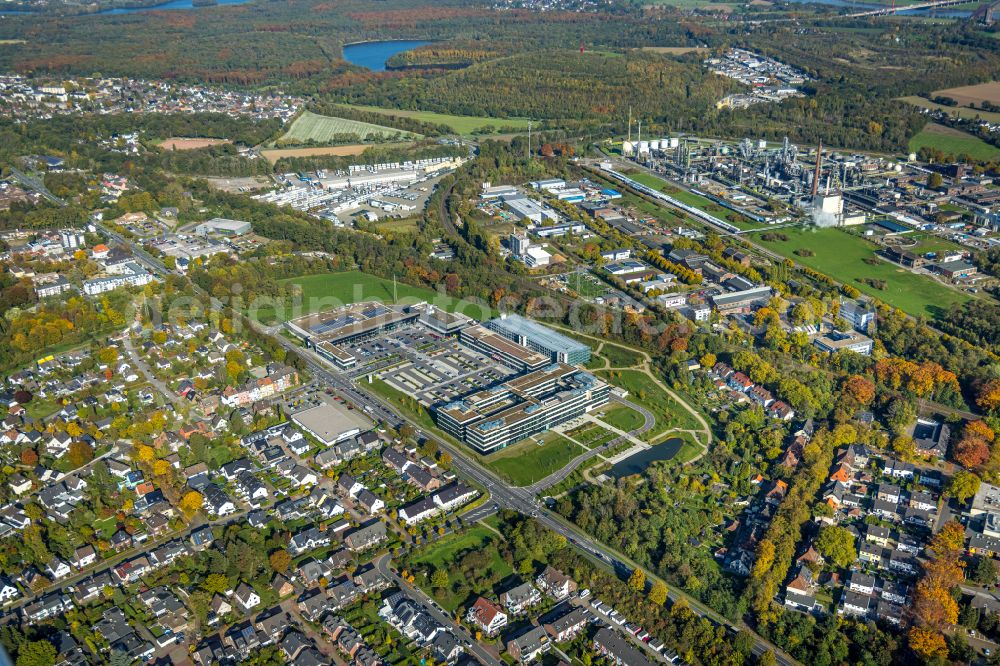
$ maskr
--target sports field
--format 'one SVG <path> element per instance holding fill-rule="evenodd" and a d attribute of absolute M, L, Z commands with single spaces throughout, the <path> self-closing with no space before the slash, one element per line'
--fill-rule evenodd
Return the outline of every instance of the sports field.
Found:
<path fill-rule="evenodd" d="M 300 293 L 289 298 L 287 303 L 264 304 L 256 310 L 256 319 L 262 322 L 282 320 L 366 300 L 376 300 L 387 303 L 427 301 L 449 311 L 459 311 L 476 318 L 489 318 L 491 312 L 487 306 L 462 301 L 426 288 L 413 286 L 399 282 L 394 286 L 392 281 L 357 271 L 317 274 L 281 280 L 281 284 L 298 286 Z"/>
<path fill-rule="evenodd" d="M 391 116 L 410 118 L 420 121 L 440 125 L 447 125 L 457 134 L 473 134 L 484 128 L 490 128 L 494 129 L 507 128 L 527 129 L 528 119 L 507 119 L 476 116 L 462 116 L 423 111 L 401 110 L 359 105 L 351 105 L 360 110 Z"/>
<path fill-rule="evenodd" d="M 909 148 L 911 152 L 917 152 L 924 147 L 936 148 L 947 154 L 957 156 L 967 154 L 976 160 L 992 160 L 1000 157 L 1000 148 L 995 147 L 968 133 L 934 123 L 928 123 L 921 132 L 910 139 Z"/>
<path fill-rule="evenodd" d="M 751 240 L 797 262 L 826 274 L 836 280 L 853 286 L 863 292 L 915 316 L 919 315 L 937 317 L 952 305 L 970 300 L 967 296 L 926 276 L 915 274 L 886 260 L 870 264 L 863 260 L 875 258 L 876 246 L 862 238 L 839 229 L 801 229 L 785 228 L 776 233 L 788 239 L 765 240 L 758 234 L 750 235 Z M 861 281 L 862 277 L 881 280 L 887 284 L 884 290 L 877 289 Z M 800 256 L 793 253 L 798 249 L 813 250 L 813 256 Z"/>
<path fill-rule="evenodd" d="M 418 138 L 418 135 L 394 128 L 341 118 L 320 115 L 306 111 L 294 121 L 279 141 L 289 143 L 328 143 L 344 135 L 354 135 L 359 140 L 378 140 L 396 138 Z"/>

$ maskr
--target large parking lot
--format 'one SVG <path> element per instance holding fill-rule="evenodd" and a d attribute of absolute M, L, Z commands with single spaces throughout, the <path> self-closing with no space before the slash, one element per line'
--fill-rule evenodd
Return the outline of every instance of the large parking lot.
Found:
<path fill-rule="evenodd" d="M 440 335 L 420 326 L 408 326 L 385 334 L 348 349 L 358 357 L 360 367 L 352 372 L 353 376 L 376 374 L 393 388 L 415 397 L 426 406 L 450 401 L 458 397 L 502 381 L 516 373 L 512 369 L 460 344 L 457 340 Z"/>

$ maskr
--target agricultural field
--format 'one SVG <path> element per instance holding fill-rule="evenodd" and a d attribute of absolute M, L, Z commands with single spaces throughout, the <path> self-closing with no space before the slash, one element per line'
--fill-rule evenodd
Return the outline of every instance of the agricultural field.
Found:
<path fill-rule="evenodd" d="M 353 156 L 360 155 L 373 144 L 350 144 L 337 146 L 298 148 L 278 148 L 261 150 L 261 154 L 272 164 L 283 158 L 323 156 Z M 398 148 L 411 145 L 410 142 L 379 143 L 379 148 Z"/>
<path fill-rule="evenodd" d="M 641 50 L 668 55 L 682 55 L 693 52 L 707 52 L 708 48 L 698 47 L 691 47 L 687 46 L 681 47 L 666 47 L 648 46 L 646 47 L 641 47 Z"/>
<path fill-rule="evenodd" d="M 307 111 L 296 119 L 278 141 L 279 145 L 283 143 L 300 144 L 314 143 L 319 144 L 334 142 L 346 135 L 354 135 L 357 140 L 376 141 L 390 139 L 419 138 L 419 135 L 394 128 L 347 119 L 320 115 Z"/>
<path fill-rule="evenodd" d="M 917 96 L 900 97 L 899 100 L 922 108 L 934 110 L 939 110 L 953 116 L 965 119 L 974 119 L 978 117 L 989 122 L 994 123 L 1000 122 L 1000 113 L 960 107 L 947 106 L 935 103 L 927 99 Z"/>
<path fill-rule="evenodd" d="M 190 150 L 232 143 L 227 139 L 195 138 L 179 137 L 171 137 L 160 142 L 159 146 L 166 150 Z"/>
<path fill-rule="evenodd" d="M 574 458 L 583 453 L 582 449 L 576 444 L 560 436 L 549 433 L 540 444 L 532 439 L 518 443 L 485 458 L 487 467 L 509 480 L 514 486 L 528 486 L 561 469 Z"/>
<path fill-rule="evenodd" d="M 985 101 L 993 104 L 1000 105 L 1000 82 L 993 81 L 974 85 L 964 86 L 936 91 L 932 93 L 932 97 L 941 96 L 953 99 L 961 106 L 980 105 Z"/>
<path fill-rule="evenodd" d="M 863 238 L 839 229 L 787 228 L 776 232 L 777 239 L 766 240 L 757 234 L 752 237 L 753 241 L 799 263 L 824 273 L 836 280 L 853 286 L 861 291 L 915 316 L 939 317 L 953 305 L 968 301 L 969 297 L 926 276 L 919 275 L 887 261 L 868 264 L 864 260 L 875 258 L 876 246 Z M 885 281 L 887 287 L 882 291 L 862 282 L 862 277 Z M 794 254 L 797 249 L 812 250 L 812 256 L 801 256 Z"/>
<path fill-rule="evenodd" d="M 403 110 L 357 105 L 351 105 L 355 108 L 365 111 L 383 114 L 383 115 L 409 118 L 428 123 L 448 126 L 457 134 L 467 135 L 478 133 L 486 127 L 491 131 L 508 128 L 527 129 L 528 119 L 513 119 L 493 118 L 482 116 L 463 116 L 422 111 Z"/>
<path fill-rule="evenodd" d="M 430 289 L 397 282 L 394 286 L 392 281 L 356 271 L 337 273 L 317 274 L 281 280 L 280 284 L 298 286 L 301 294 L 286 305 L 286 312 L 278 312 L 273 305 L 259 308 L 256 313 L 251 312 L 260 322 L 270 322 L 276 319 L 285 320 L 310 313 L 367 300 L 378 300 L 386 303 L 427 301 L 435 304 L 451 312 L 458 311 L 477 318 L 489 318 L 491 312 L 488 306 L 471 303 L 440 294 Z"/>
<path fill-rule="evenodd" d="M 937 149 L 947 154 L 956 156 L 967 154 L 976 160 L 992 160 L 1000 157 L 1000 148 L 995 147 L 968 133 L 934 123 L 928 123 L 923 130 L 909 140 L 909 148 L 910 152 L 918 152 L 921 148 L 926 147 Z"/>

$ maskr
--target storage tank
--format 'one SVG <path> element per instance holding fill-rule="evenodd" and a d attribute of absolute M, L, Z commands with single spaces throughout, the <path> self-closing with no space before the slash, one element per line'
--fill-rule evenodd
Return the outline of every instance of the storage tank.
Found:
<path fill-rule="evenodd" d="M 649 141 L 640 141 L 638 147 L 638 154 L 649 154 Z"/>
<path fill-rule="evenodd" d="M 660 141 L 658 140 L 651 140 L 649 143 L 650 150 L 655 151 L 659 150 L 660 148 Z"/>
<path fill-rule="evenodd" d="M 679 138 L 677 137 L 671 137 L 669 140 L 669 147 L 671 148 L 675 148 L 679 147 Z"/>
<path fill-rule="evenodd" d="M 634 144 L 629 141 L 624 141 L 622 145 L 622 155 L 627 156 L 631 156 L 634 154 L 635 148 Z"/>

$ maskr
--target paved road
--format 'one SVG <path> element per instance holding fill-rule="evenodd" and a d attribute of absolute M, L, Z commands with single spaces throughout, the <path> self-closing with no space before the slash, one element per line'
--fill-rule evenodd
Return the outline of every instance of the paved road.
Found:
<path fill-rule="evenodd" d="M 623 436 L 619 436 L 605 444 L 594 448 L 576 457 L 559 470 L 539 481 L 527 487 L 536 496 L 549 488 L 561 482 L 575 471 L 581 465 L 586 461 L 629 440 Z M 611 400 L 633 409 L 641 414 L 644 420 L 643 424 L 629 433 L 633 436 L 638 436 L 648 431 L 656 425 L 655 416 L 645 408 L 626 400 L 612 396 Z"/>
<path fill-rule="evenodd" d="M 442 609 L 420 589 L 403 580 L 390 566 L 390 556 L 386 553 L 375 560 L 374 565 L 379 572 L 388 580 L 393 581 L 406 596 L 423 606 L 426 611 L 436 620 L 445 626 L 450 627 L 465 645 L 467 650 L 471 652 L 480 662 L 492 666 L 504 666 L 504 663 L 471 636 L 466 628 L 458 626 L 452 617 Z"/>
<path fill-rule="evenodd" d="M 136 351 L 130 333 L 130 328 L 122 335 L 123 344 L 131 362 L 134 364 L 146 381 L 150 383 L 168 400 L 173 403 L 176 408 L 186 408 L 186 403 L 174 392 L 169 389 L 166 384 L 155 375 L 142 357 Z"/>
<path fill-rule="evenodd" d="M 418 437 L 432 438 L 451 454 L 453 468 L 466 478 L 471 479 L 487 490 L 497 504 L 537 519 L 543 524 L 564 537 L 576 548 L 608 565 L 624 578 L 637 566 L 622 555 L 592 539 L 580 529 L 544 508 L 530 489 L 513 487 L 469 457 L 463 449 L 446 443 L 438 436 L 425 432 L 420 424 L 405 416 L 398 414 L 378 398 L 360 391 L 354 383 L 329 370 L 324 360 L 310 350 L 301 348 L 283 336 L 243 318 L 242 320 L 261 332 L 272 334 L 274 340 L 289 352 L 299 356 L 316 379 L 335 389 L 362 409 L 370 417 L 398 429 L 405 423 L 410 423 Z M 751 630 L 743 625 L 735 625 L 699 601 L 671 588 L 670 597 L 672 601 L 686 600 L 693 612 L 734 630 Z M 109 231 L 109 236 L 132 249 L 149 267 L 163 275 L 170 272 L 164 265 L 137 246 L 116 233 Z M 794 659 L 769 642 L 751 631 L 755 638 L 754 653 L 759 655 L 771 650 L 775 653 L 778 663 L 787 666 L 797 663 Z M 652 572 L 646 571 L 646 578 L 649 583 L 657 579 Z M 192 283 L 196 292 L 208 298 L 205 292 Z"/>

